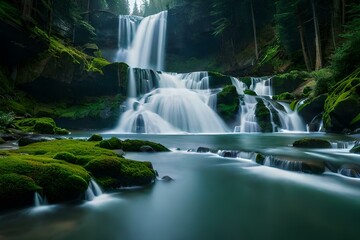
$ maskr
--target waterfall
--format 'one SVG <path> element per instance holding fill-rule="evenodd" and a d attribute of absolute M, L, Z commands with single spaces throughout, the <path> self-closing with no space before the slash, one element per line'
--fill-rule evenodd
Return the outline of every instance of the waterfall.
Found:
<path fill-rule="evenodd" d="M 246 85 L 236 78 L 231 78 L 232 82 L 240 96 L 240 106 L 239 111 L 240 125 L 235 127 L 234 132 L 261 132 L 262 130 L 255 115 L 257 104 L 262 101 L 267 109 L 269 110 L 270 116 L 270 123 L 272 127 L 272 131 L 306 131 L 304 124 L 297 112 L 290 109 L 289 104 L 274 101 L 271 99 L 273 92 L 271 85 L 271 77 L 254 78 L 253 76 L 249 89 L 256 92 L 257 96 L 244 95 L 244 90 L 248 89 Z"/>
<path fill-rule="evenodd" d="M 90 201 L 92 201 L 95 197 L 99 196 L 103 193 L 101 189 L 97 183 L 96 184 L 95 180 L 91 179 L 89 183 L 88 188 L 85 193 L 85 200 Z"/>
<path fill-rule="evenodd" d="M 119 62 L 123 62 L 126 61 L 129 49 L 130 48 L 139 24 L 142 19 L 142 17 L 135 16 L 129 15 L 119 15 L 118 34 L 118 50 L 116 56 L 115 61 Z"/>
<path fill-rule="evenodd" d="M 272 88 L 271 85 L 271 76 L 269 79 L 268 77 L 258 78 L 252 77 L 251 80 L 251 84 L 250 89 L 254 91 L 257 95 L 262 96 L 272 96 L 273 94 Z"/>
<path fill-rule="evenodd" d="M 35 192 L 34 195 L 34 206 L 37 207 L 48 205 L 48 203 L 45 197 L 43 197 L 37 192 Z"/>
<path fill-rule="evenodd" d="M 111 132 L 140 133 L 178 133 L 182 132 L 197 133 L 219 133 L 226 132 L 227 128 L 225 124 L 213 109 L 215 99 L 214 95 L 217 90 L 213 90 L 209 89 L 209 80 L 207 72 L 197 72 L 185 74 L 181 74 L 160 72 L 153 72 L 154 77 L 152 87 L 147 93 L 143 95 L 139 92 L 138 99 L 128 98 L 127 110 L 121 117 L 118 126 Z M 139 78 L 136 82 L 140 85 L 148 80 L 140 78 L 145 75 L 138 74 Z"/>
<path fill-rule="evenodd" d="M 167 11 L 164 11 L 157 14 L 149 16 L 145 18 L 140 22 L 130 49 L 129 50 L 126 61 L 131 67 L 143 68 L 160 70 L 164 70 L 165 43 L 167 22 Z"/>

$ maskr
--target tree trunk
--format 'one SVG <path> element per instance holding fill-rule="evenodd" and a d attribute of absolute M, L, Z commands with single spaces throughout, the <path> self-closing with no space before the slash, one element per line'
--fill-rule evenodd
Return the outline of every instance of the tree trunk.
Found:
<path fill-rule="evenodd" d="M 300 38 L 301 41 L 302 51 L 304 59 L 304 61 L 308 72 L 309 71 L 310 73 L 311 69 L 311 65 L 310 65 L 308 56 L 305 45 L 304 36 L 304 31 L 302 23 L 299 20 L 299 28 L 298 26 Z"/>
<path fill-rule="evenodd" d="M 318 70 L 322 68 L 322 57 L 321 46 L 321 42 L 319 26 L 318 19 L 316 13 L 315 4 L 314 0 L 311 0 L 312 9 L 313 15 L 314 26 L 315 32 L 315 43 L 316 53 L 315 51 L 316 57 L 315 66 L 315 70 Z"/>
<path fill-rule="evenodd" d="M 346 15 L 346 0 L 342 0 L 342 25 L 344 26 L 345 25 Z"/>
<path fill-rule="evenodd" d="M 22 17 L 25 19 L 30 19 L 32 14 L 32 9 L 33 1 L 31 0 L 22 0 Z"/>
<path fill-rule="evenodd" d="M 258 47 L 257 41 L 256 24 L 255 20 L 253 4 L 253 0 L 250 0 L 251 13 L 252 17 L 253 32 L 254 36 L 255 53 L 256 60 L 260 59 L 259 58 Z"/>
<path fill-rule="evenodd" d="M 53 16 L 53 0 L 50 0 L 49 3 L 50 9 L 48 11 L 48 36 L 50 37 L 52 32 Z"/>

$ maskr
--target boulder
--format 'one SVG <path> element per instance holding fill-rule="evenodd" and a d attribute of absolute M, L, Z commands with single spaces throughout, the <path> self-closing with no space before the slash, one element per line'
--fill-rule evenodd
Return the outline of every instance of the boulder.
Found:
<path fill-rule="evenodd" d="M 143 152 L 155 152 L 155 151 L 151 146 L 147 145 L 144 145 L 140 147 L 140 151 Z"/>
<path fill-rule="evenodd" d="M 325 102 L 323 118 L 325 127 L 327 132 L 332 132 L 341 133 L 345 129 L 349 129 L 353 131 L 360 127 L 360 68 L 343 80 L 334 86 L 331 91 Z"/>
<path fill-rule="evenodd" d="M 51 139 L 40 136 L 37 136 L 29 135 L 30 136 L 26 136 L 19 139 L 18 144 L 20 146 L 25 146 L 35 143 L 48 141 Z"/>
<path fill-rule="evenodd" d="M 197 151 L 195 152 L 202 153 L 206 153 L 210 152 L 210 148 L 204 147 L 198 147 Z"/>
<path fill-rule="evenodd" d="M 306 138 L 298 140 L 293 143 L 293 147 L 302 148 L 332 148 L 331 144 L 329 141 L 321 139 L 309 138 Z"/>
<path fill-rule="evenodd" d="M 305 122 L 309 124 L 315 117 L 323 112 L 324 108 L 325 101 L 327 97 L 327 94 L 323 94 L 312 99 L 306 100 L 297 110 L 299 114 Z"/>

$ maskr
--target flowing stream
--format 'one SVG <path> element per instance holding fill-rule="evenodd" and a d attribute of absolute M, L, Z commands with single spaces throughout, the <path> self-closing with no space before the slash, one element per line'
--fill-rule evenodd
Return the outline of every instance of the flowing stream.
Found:
<path fill-rule="evenodd" d="M 339 174 L 328 172 L 318 175 L 287 170 L 256 164 L 247 152 L 260 152 L 289 159 L 310 159 L 314 161 L 328 160 L 335 162 L 359 162 L 359 155 L 348 153 L 349 149 L 337 148 L 324 151 L 320 149 L 295 149 L 290 146 L 294 140 L 307 136 L 329 139 L 337 147 L 350 147 L 356 138 L 337 135 L 270 133 L 269 134 L 167 135 L 114 135 L 123 139 L 127 138 L 153 140 L 173 149 L 170 153 L 127 153 L 126 158 L 151 161 L 161 177 L 170 176 L 174 181 L 157 180 L 155 184 L 143 188 L 131 189 L 121 189 L 80 205 L 55 205 L 37 212 L 28 209 L 9 212 L 0 216 L 0 235 L 2 239 L 100 239 L 155 240 L 182 239 L 194 240 L 201 239 L 324 239 L 328 240 L 349 239 L 357 239 L 360 233 L 358 212 L 360 211 L 360 179 L 346 177 Z M 215 153 L 200 153 L 186 152 L 192 148 L 196 150 L 200 146 L 218 150 L 234 150 L 242 152 L 237 158 L 222 157 Z M 81 133 L 73 137 L 82 137 L 87 136 Z"/>

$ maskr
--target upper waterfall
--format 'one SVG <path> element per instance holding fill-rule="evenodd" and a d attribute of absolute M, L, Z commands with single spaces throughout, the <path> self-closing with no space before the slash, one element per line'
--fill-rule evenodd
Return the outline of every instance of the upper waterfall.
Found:
<path fill-rule="evenodd" d="M 144 18 L 135 16 L 123 15 L 119 15 L 118 44 L 118 49 L 117 54 L 114 60 L 119 62 L 122 61 L 128 63 L 131 67 L 158 70 L 164 70 L 165 45 L 166 41 L 167 17 L 167 11 L 164 11 L 157 14 L 149 16 Z"/>

